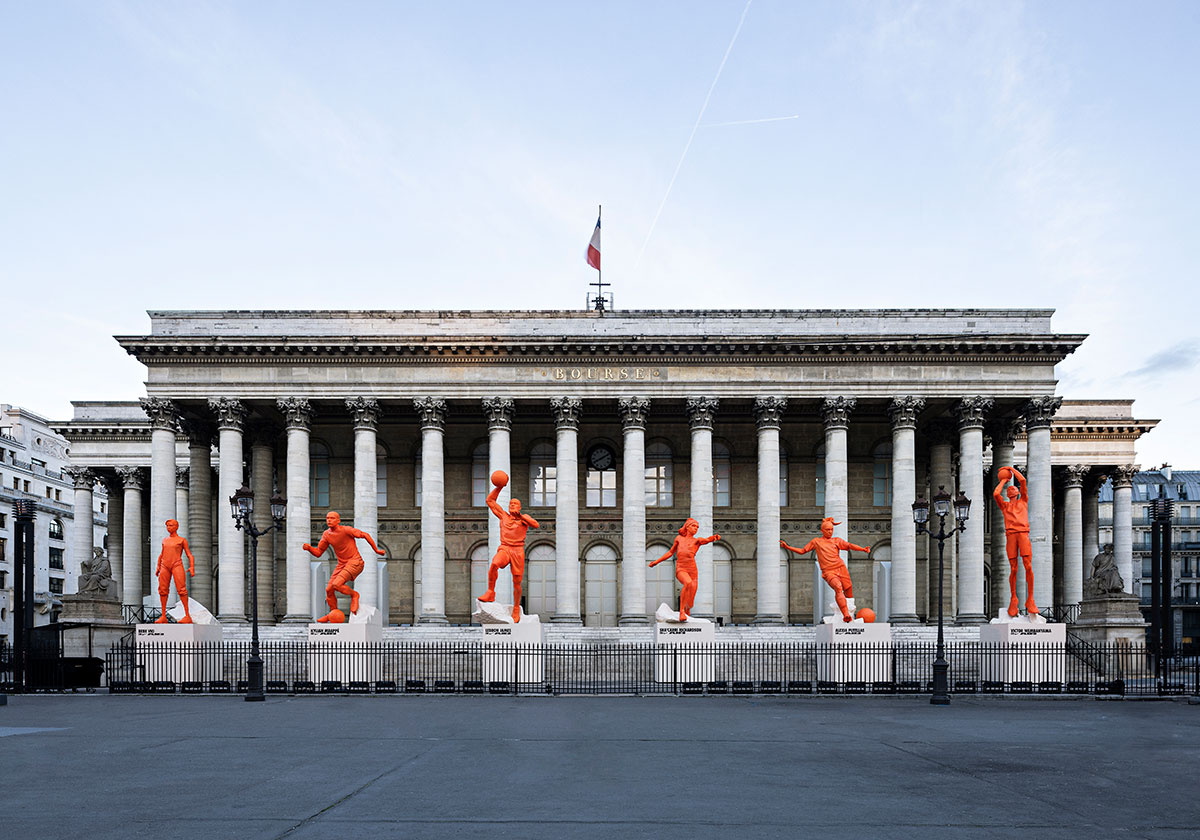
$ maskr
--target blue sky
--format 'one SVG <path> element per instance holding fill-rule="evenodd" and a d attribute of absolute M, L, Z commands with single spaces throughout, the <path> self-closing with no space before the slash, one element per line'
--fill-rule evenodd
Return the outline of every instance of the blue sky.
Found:
<path fill-rule="evenodd" d="M 604 203 L 604 271 L 620 307 L 1055 307 L 1055 329 L 1092 335 L 1060 368 L 1060 393 L 1075 398 L 1133 397 L 1137 416 L 1164 419 L 1138 446 L 1141 464 L 1200 467 L 1195 415 L 1200 406 L 1195 242 L 1200 190 L 1200 4 L 1192 2 L 656 2 L 564 3 L 54 2 L 0 6 L 0 282 L 9 312 L 2 400 L 65 418 L 71 399 L 136 398 L 143 370 L 111 340 L 112 334 L 145 332 L 147 308 L 578 308 L 594 275 L 582 259 L 598 204 Z"/>

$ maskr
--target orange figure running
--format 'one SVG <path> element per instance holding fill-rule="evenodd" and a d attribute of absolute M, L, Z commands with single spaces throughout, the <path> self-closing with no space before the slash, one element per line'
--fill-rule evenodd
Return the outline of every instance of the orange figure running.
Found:
<path fill-rule="evenodd" d="M 834 526 L 840 524 L 831 517 L 825 517 L 821 524 L 821 537 L 813 538 L 802 548 L 796 549 L 781 539 L 780 545 L 787 550 L 802 555 L 815 550 L 823 579 L 833 589 L 837 603 L 842 612 L 844 622 L 849 622 L 853 619 L 848 609 L 847 598 L 853 598 L 852 582 L 846 565 L 841 559 L 839 550 L 869 552 L 871 548 L 852 544 L 841 538 L 833 537 Z"/>
<path fill-rule="evenodd" d="M 500 470 L 493 472 L 491 478 L 494 488 L 487 498 L 487 505 L 500 522 L 500 546 L 489 567 L 488 574 L 488 590 L 476 600 L 483 602 L 494 602 L 496 583 L 500 569 L 511 565 L 514 593 L 512 617 L 515 624 L 520 622 L 521 583 L 525 558 L 524 543 L 528 527 L 539 528 L 539 524 L 533 517 L 521 513 L 521 502 L 516 499 L 511 499 L 508 512 L 504 511 L 497 502 L 501 490 L 508 482 L 508 475 Z"/>
<path fill-rule="evenodd" d="M 158 590 L 162 605 L 162 616 L 154 623 L 168 623 L 167 605 L 171 582 L 174 577 L 177 591 L 184 607 L 185 617 L 178 623 L 185 624 L 193 623 L 191 619 L 186 584 L 186 577 L 182 557 L 185 551 L 189 561 L 189 574 L 194 575 L 194 558 L 186 539 L 177 535 L 179 524 L 176 519 L 168 519 L 165 524 L 169 535 L 163 539 L 161 551 L 157 561 L 156 572 L 159 583 Z"/>
<path fill-rule="evenodd" d="M 316 548 L 305 542 L 301 547 L 320 559 L 330 545 L 334 548 L 337 564 L 326 587 L 326 602 L 330 608 L 330 612 L 316 621 L 323 623 L 342 623 L 346 621 L 345 613 L 338 609 L 335 592 L 351 596 L 351 612 L 357 614 L 360 594 L 348 585 L 364 570 L 364 563 L 357 549 L 355 539 L 365 539 L 377 555 L 385 555 L 368 533 L 352 527 L 340 525 L 340 513 L 331 510 L 326 516 L 327 528 Z"/>
<path fill-rule="evenodd" d="M 693 606 L 698 586 L 698 571 L 695 560 L 695 556 L 700 546 L 720 540 L 719 533 L 705 538 L 696 538 L 700 526 L 695 519 L 689 518 L 680 529 L 669 551 L 661 557 L 647 564 L 652 567 L 664 561 L 674 554 L 676 558 L 676 577 L 683 587 L 680 597 L 679 621 L 687 621 Z"/>
<path fill-rule="evenodd" d="M 1016 617 L 1020 609 L 1016 590 L 1017 580 L 1017 560 L 1019 556 L 1023 559 L 1027 593 L 1026 607 L 1028 615 L 1038 615 L 1039 611 L 1033 597 L 1034 585 L 1031 544 L 1029 537 L 1028 497 L 1026 478 L 1014 467 L 1001 467 L 998 473 L 999 482 L 993 492 L 993 497 L 1003 514 L 1006 538 L 1006 550 L 1010 565 L 1010 574 L 1009 578 L 1011 597 L 1008 613 L 1009 617 Z M 1007 487 L 1007 501 L 1001 493 L 1011 477 L 1019 487 Z"/>

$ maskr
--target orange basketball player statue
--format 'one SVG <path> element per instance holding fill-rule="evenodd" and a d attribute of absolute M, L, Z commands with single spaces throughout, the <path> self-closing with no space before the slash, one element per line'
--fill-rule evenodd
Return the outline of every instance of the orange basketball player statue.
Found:
<path fill-rule="evenodd" d="M 993 496 L 1003 515 L 1006 539 L 1006 550 L 1010 565 L 1009 579 L 1011 596 L 1008 612 L 1009 617 L 1017 617 L 1019 610 L 1019 602 L 1016 590 L 1018 572 L 1017 567 L 1018 555 L 1023 560 L 1025 572 L 1027 597 L 1025 610 L 1031 616 L 1040 614 L 1033 596 L 1034 586 L 1031 545 L 1029 535 L 1028 494 L 1026 479 L 1015 467 L 1001 467 L 998 473 L 999 482 L 993 492 Z M 1011 479 L 1016 482 L 1017 487 L 1008 486 L 1006 500 L 1003 494 L 1005 485 Z"/>
<path fill-rule="evenodd" d="M 513 608 L 512 617 L 515 624 L 520 622 L 521 585 L 525 558 L 524 543 L 528 528 L 540 528 L 539 524 L 533 517 L 521 513 L 521 502 L 511 498 L 507 513 L 498 503 L 499 492 L 509 481 L 508 475 L 500 469 L 490 475 L 494 487 L 487 499 L 487 505 L 500 522 L 500 546 L 488 568 L 488 590 L 476 600 L 483 602 L 495 602 L 495 587 L 500 569 L 510 566 L 513 582 Z"/>
<path fill-rule="evenodd" d="M 364 563 L 357 549 L 356 539 L 365 539 L 377 555 L 385 555 L 367 532 L 340 524 L 340 513 L 331 510 L 326 516 L 327 529 L 315 548 L 306 542 L 302 548 L 320 559 L 330 545 L 334 548 L 337 564 L 326 587 L 326 602 L 330 608 L 330 612 L 316 621 L 323 623 L 345 623 L 346 615 L 337 608 L 336 593 L 351 595 L 351 614 L 358 612 L 360 594 L 349 585 L 364 570 Z"/>
<path fill-rule="evenodd" d="M 652 567 L 675 555 L 676 559 L 676 577 L 683 587 L 680 597 L 679 622 L 686 622 L 692 610 L 698 586 L 698 571 L 695 560 L 695 556 L 700 546 L 720 540 L 719 533 L 703 538 L 696 538 L 700 526 L 695 519 L 689 518 L 680 529 L 669 551 L 659 558 L 647 564 Z"/>
<path fill-rule="evenodd" d="M 179 623 L 192 624 L 187 593 L 186 578 L 182 557 L 185 552 L 189 561 L 188 574 L 195 575 L 194 559 L 186 538 L 178 536 L 179 522 L 174 519 L 168 519 L 165 524 L 169 535 L 163 539 L 161 551 L 157 561 L 156 572 L 159 581 L 158 590 L 162 605 L 162 616 L 154 623 L 168 623 L 168 618 L 166 605 L 170 590 L 170 583 L 173 577 L 184 609 L 185 615 Z"/>
<path fill-rule="evenodd" d="M 834 526 L 840 524 L 831 517 L 825 517 L 821 524 L 821 536 L 811 540 L 802 548 L 798 549 L 781 540 L 780 545 L 791 552 L 803 555 L 815 549 L 823 580 L 834 590 L 836 602 L 842 613 L 844 622 L 850 622 L 853 617 L 846 601 L 853 598 L 852 582 L 846 565 L 841 559 L 839 551 L 852 551 L 869 552 L 871 548 L 852 544 L 843 539 L 833 536 Z"/>

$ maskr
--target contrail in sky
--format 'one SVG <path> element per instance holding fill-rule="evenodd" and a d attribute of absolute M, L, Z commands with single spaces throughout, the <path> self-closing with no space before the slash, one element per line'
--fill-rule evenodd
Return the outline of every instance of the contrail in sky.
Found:
<path fill-rule="evenodd" d="M 719 127 L 754 124 L 799 119 L 800 114 L 794 115 L 766 118 L 731 121 L 704 124 L 700 127 Z"/>
<path fill-rule="evenodd" d="M 669 197 L 671 191 L 705 113 L 713 91 L 718 82 L 731 51 L 736 41 L 753 0 L 748 0 L 707 93 L 686 144 L 668 185 L 667 189 L 649 228 L 634 265 L 633 270 L 637 270 L 662 211 Z"/>

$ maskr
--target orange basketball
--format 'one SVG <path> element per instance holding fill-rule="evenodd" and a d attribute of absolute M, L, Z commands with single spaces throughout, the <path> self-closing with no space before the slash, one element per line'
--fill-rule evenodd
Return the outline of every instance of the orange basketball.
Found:
<path fill-rule="evenodd" d="M 858 610 L 856 616 L 857 618 L 862 620 L 866 623 L 874 623 L 876 619 L 876 614 L 872 609 L 864 607 Z"/>
<path fill-rule="evenodd" d="M 1009 467 L 1001 467 L 998 471 L 998 479 L 1001 481 L 1009 481 L 1012 477 L 1012 473 Z"/>
<path fill-rule="evenodd" d="M 494 486 L 499 487 L 503 487 L 507 485 L 509 477 L 503 470 L 496 470 L 491 475 L 491 481 Z"/>

